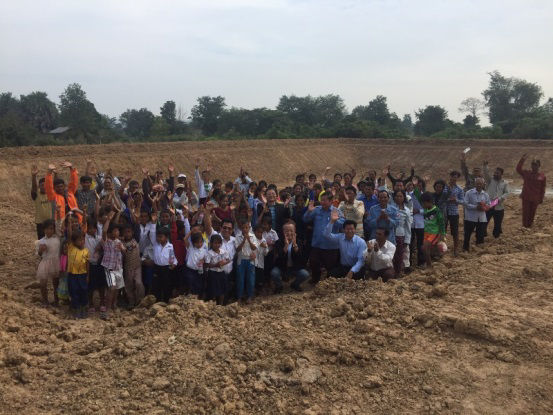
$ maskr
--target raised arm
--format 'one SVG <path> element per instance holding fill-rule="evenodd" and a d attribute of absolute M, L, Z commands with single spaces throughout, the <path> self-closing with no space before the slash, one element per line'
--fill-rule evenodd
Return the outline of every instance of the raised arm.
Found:
<path fill-rule="evenodd" d="M 53 174 L 56 168 L 54 164 L 49 164 L 47 173 L 45 177 L 45 190 L 49 201 L 55 201 L 55 194 L 53 182 Z"/>
<path fill-rule="evenodd" d="M 524 154 L 519 161 L 516 167 L 516 170 L 518 174 L 524 177 L 524 173 L 523 166 L 527 158 L 527 154 Z"/>

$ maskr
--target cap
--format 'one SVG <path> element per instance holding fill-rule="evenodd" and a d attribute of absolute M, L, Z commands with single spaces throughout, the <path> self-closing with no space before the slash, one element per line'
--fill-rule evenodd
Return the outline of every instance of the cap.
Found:
<path fill-rule="evenodd" d="M 181 173 L 179 174 L 178 174 L 177 178 L 182 178 L 186 179 L 187 177 L 185 174 Z"/>

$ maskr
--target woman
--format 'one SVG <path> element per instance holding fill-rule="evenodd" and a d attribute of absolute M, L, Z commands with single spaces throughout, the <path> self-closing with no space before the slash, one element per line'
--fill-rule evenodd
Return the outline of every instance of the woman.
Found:
<path fill-rule="evenodd" d="M 393 264 L 396 277 L 399 277 L 403 274 L 405 266 L 405 259 L 409 257 L 409 246 L 411 239 L 411 227 L 413 220 L 412 211 L 405 205 L 406 197 L 405 191 L 401 190 L 394 192 L 392 205 L 396 207 L 398 211 L 398 220 L 395 228 L 396 250 L 393 259 Z"/>

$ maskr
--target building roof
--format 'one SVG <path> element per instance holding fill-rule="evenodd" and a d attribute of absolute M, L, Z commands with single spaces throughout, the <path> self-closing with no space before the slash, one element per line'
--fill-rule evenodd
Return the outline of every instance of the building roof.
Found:
<path fill-rule="evenodd" d="M 69 130 L 72 127 L 66 126 L 64 127 L 59 127 L 50 131 L 49 130 L 49 134 L 61 134 Z"/>

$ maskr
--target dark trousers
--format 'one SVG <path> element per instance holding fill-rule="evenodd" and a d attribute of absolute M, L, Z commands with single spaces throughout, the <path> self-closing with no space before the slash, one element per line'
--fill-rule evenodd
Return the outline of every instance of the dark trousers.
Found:
<path fill-rule="evenodd" d="M 391 268 L 387 268 L 378 270 L 371 270 L 370 268 L 367 274 L 369 278 L 374 279 L 382 278 L 383 282 L 387 282 L 388 280 L 396 278 L 395 277 L 395 272 L 393 267 L 389 267 Z"/>
<path fill-rule="evenodd" d="M 476 231 L 476 244 L 481 244 L 484 242 L 484 238 L 487 222 L 477 222 L 464 220 L 464 237 L 463 250 L 468 251 L 470 246 L 470 239 L 473 232 Z"/>
<path fill-rule="evenodd" d="M 423 251 L 424 233 L 424 228 L 414 228 L 413 230 L 415 235 L 416 241 L 417 261 L 417 265 L 423 265 L 425 262 L 425 256 Z"/>
<path fill-rule="evenodd" d="M 405 236 L 396 236 L 396 250 L 394 254 L 393 260 L 393 264 L 396 275 L 400 275 L 404 269 L 404 261 L 403 257 L 405 252 Z"/>
<path fill-rule="evenodd" d="M 486 212 L 487 221 L 486 226 L 486 232 L 487 234 L 487 229 L 492 217 L 494 222 L 493 233 L 493 237 L 498 238 L 502 233 L 502 223 L 504 216 L 504 210 L 497 210 L 493 208 Z"/>
<path fill-rule="evenodd" d="M 339 264 L 339 249 L 324 249 L 312 247 L 310 254 L 309 261 L 310 266 L 312 275 L 312 282 L 316 283 L 320 281 L 321 273 L 321 268 L 324 267 L 328 272 L 334 268 Z"/>
<path fill-rule="evenodd" d="M 45 235 L 43 225 L 42 223 L 38 223 L 37 225 L 36 223 L 36 229 L 38 240 L 42 239 Z"/>
<path fill-rule="evenodd" d="M 336 267 L 332 269 L 328 272 L 330 277 L 339 278 L 344 278 L 351 269 L 351 266 L 347 266 L 341 264 Z M 365 278 L 365 267 L 363 266 L 359 271 L 353 274 L 353 279 L 357 279 L 356 280 Z"/>
<path fill-rule="evenodd" d="M 152 286 L 153 284 L 152 290 L 154 295 L 158 301 L 162 301 L 168 303 L 171 296 L 172 291 L 173 287 L 173 271 L 167 266 L 161 266 L 155 265 L 154 270 L 154 276 Z"/>
<path fill-rule="evenodd" d="M 523 227 L 529 228 L 532 226 L 537 209 L 538 206 L 538 202 L 529 201 L 529 200 L 522 199 L 522 221 Z"/>
<path fill-rule="evenodd" d="M 71 305 L 73 309 L 77 309 L 86 306 L 88 303 L 88 293 L 87 274 L 73 274 L 69 273 L 67 279 L 68 285 L 68 289 L 71 299 Z"/>
<path fill-rule="evenodd" d="M 450 227 L 451 234 L 454 238 L 458 237 L 459 233 L 459 215 L 447 215 L 446 217 L 446 221 L 445 228 L 447 232 L 448 224 Z"/>

